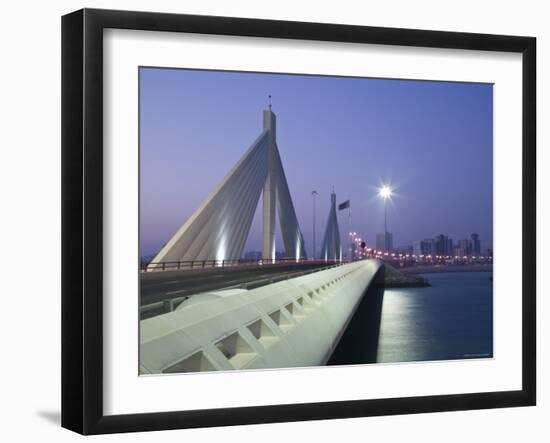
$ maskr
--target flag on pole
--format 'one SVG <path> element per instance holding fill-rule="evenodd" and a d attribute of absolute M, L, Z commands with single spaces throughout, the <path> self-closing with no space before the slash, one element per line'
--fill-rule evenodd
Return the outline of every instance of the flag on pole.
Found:
<path fill-rule="evenodd" d="M 338 209 L 341 210 L 345 209 L 350 207 L 350 200 L 346 200 L 346 201 L 340 204 L 339 203 Z"/>

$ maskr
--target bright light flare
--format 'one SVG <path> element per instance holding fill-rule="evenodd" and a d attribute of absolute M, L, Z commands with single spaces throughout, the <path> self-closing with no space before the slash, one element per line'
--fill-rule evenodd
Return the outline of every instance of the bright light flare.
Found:
<path fill-rule="evenodd" d="M 389 186 L 385 185 L 381 187 L 379 191 L 379 196 L 383 199 L 385 200 L 391 198 L 392 194 L 392 190 Z"/>

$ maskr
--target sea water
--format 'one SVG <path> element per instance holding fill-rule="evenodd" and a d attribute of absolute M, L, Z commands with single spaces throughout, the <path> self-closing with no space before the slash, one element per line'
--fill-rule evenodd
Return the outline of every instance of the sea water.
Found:
<path fill-rule="evenodd" d="M 451 272 L 423 274 L 431 286 L 425 287 L 374 290 L 368 291 L 329 363 L 330 364 L 350 364 L 427 361 L 456 359 L 489 358 L 493 357 L 493 305 L 492 272 Z"/>

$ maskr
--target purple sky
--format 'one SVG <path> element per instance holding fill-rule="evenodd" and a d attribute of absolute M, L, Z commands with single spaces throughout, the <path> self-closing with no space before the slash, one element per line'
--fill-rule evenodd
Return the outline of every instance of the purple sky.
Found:
<path fill-rule="evenodd" d="M 352 208 L 352 228 L 374 245 L 376 232 L 383 232 L 383 207 L 376 190 L 383 183 L 391 184 L 396 194 L 388 208 L 388 230 L 394 233 L 394 247 L 443 233 L 456 240 L 468 237 L 473 232 L 479 232 L 483 250 L 492 246 L 492 85 L 418 81 L 267 74 L 257 74 L 149 68 L 140 68 L 140 255 L 154 255 L 170 238 L 223 178 L 262 130 L 262 110 L 266 108 L 268 94 L 273 95 L 273 110 L 277 116 L 277 142 L 308 254 L 312 251 L 312 190 L 317 190 L 317 246 L 321 244 L 333 185 L 339 202 L 350 199 Z M 244 250 L 261 250 L 261 200 Z M 340 211 L 339 217 L 342 239 L 348 230 L 348 212 Z"/>

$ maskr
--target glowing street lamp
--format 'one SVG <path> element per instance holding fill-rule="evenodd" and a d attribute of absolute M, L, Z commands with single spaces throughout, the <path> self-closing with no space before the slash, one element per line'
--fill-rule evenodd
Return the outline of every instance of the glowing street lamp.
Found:
<path fill-rule="evenodd" d="M 384 200 L 386 200 L 392 196 L 392 190 L 389 186 L 385 185 L 381 187 L 379 191 L 379 196 Z"/>

